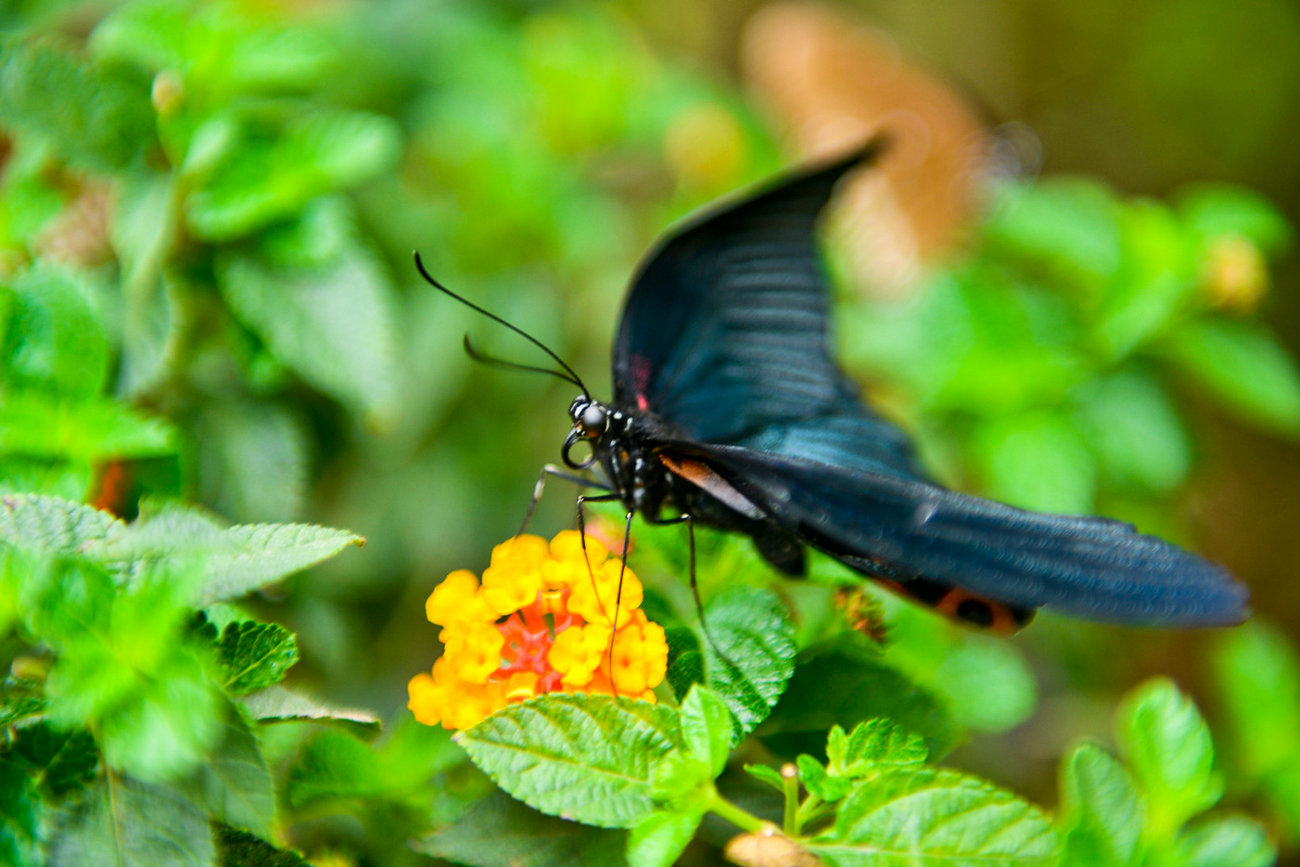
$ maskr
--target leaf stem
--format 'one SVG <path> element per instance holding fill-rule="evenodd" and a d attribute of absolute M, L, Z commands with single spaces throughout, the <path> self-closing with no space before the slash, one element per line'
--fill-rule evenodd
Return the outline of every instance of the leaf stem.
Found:
<path fill-rule="evenodd" d="M 780 771 L 783 781 L 784 804 L 783 831 L 788 836 L 793 836 L 799 833 L 799 822 L 797 814 L 799 804 L 798 793 L 799 789 L 797 767 L 791 763 L 787 763 L 782 766 Z"/>
<path fill-rule="evenodd" d="M 714 789 L 708 804 L 707 809 L 745 831 L 752 833 L 757 833 L 770 824 L 726 800 Z"/>

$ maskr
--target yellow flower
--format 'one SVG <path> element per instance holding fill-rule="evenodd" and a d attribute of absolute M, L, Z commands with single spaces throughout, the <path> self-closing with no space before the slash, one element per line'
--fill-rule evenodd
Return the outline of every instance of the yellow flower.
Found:
<path fill-rule="evenodd" d="M 470 728 L 507 704 L 555 691 L 603 693 L 654 701 L 653 688 L 664 679 L 667 651 L 663 630 L 638 610 L 644 594 L 636 575 L 597 541 L 587 539 L 585 562 L 580 534 L 565 530 L 548 543 L 537 536 L 517 536 L 495 547 L 481 584 L 468 570 L 452 571 L 426 602 L 426 616 L 440 626 L 444 652 L 429 674 L 418 674 L 408 682 L 409 707 L 419 722 L 454 729 Z M 616 631 L 610 624 L 622 579 Z"/>
<path fill-rule="evenodd" d="M 456 570 L 449 574 L 435 589 L 426 602 L 426 615 L 428 620 L 436 625 L 448 626 L 458 622 L 471 621 L 487 622 L 493 619 L 493 614 L 479 593 L 478 579 L 469 570 Z"/>

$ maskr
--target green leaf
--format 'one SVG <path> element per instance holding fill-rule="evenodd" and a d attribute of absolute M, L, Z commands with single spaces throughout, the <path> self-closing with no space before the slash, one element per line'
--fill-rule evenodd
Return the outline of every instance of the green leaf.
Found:
<path fill-rule="evenodd" d="M 242 695 L 278 682 L 284 678 L 286 671 L 299 660 L 296 638 L 292 632 L 276 624 L 263 624 L 252 621 L 241 621 L 227 624 L 222 631 L 217 645 L 218 661 L 224 671 L 223 687 L 232 695 Z"/>
<path fill-rule="evenodd" d="M 784 605 L 773 592 L 753 587 L 734 585 L 723 590 L 706 606 L 703 622 L 707 635 L 699 637 L 698 649 L 679 654 L 670 664 L 668 676 L 676 694 L 681 698 L 693 683 L 703 682 L 726 702 L 743 733 L 750 731 L 770 713 L 794 670 L 794 626 Z"/>
<path fill-rule="evenodd" d="M 79 273 L 55 266 L 41 265 L 23 271 L 2 281 L 9 291 L 0 290 L 0 300 L 7 296 L 11 302 L 9 326 L 0 343 L 0 378 L 10 387 L 40 388 L 72 398 L 88 398 L 99 394 L 108 371 L 108 345 L 104 327 L 90 301 L 91 291 Z"/>
<path fill-rule="evenodd" d="M 236 828 L 249 830 L 264 839 L 274 839 L 276 804 L 271 775 L 264 758 L 257 736 L 232 707 L 227 709 L 223 739 L 192 779 L 182 786 L 196 802 L 204 805 L 213 818 Z"/>
<path fill-rule="evenodd" d="M 16 729 L 17 737 L 12 750 L 12 758 L 34 773 L 34 782 L 55 798 L 60 798 L 82 787 L 94 778 L 99 766 L 100 754 L 91 735 L 83 729 L 57 729 L 42 720 Z"/>
<path fill-rule="evenodd" d="M 1125 768 L 1097 745 L 1087 743 L 1076 746 L 1063 760 L 1061 771 L 1061 828 L 1065 835 L 1064 864 L 1074 867 L 1103 864 L 1120 866 L 1136 863 L 1137 848 L 1142 828 L 1143 807 L 1131 776 Z"/>
<path fill-rule="evenodd" d="M 71 554 L 78 552 L 85 544 L 105 538 L 111 530 L 122 525 L 113 515 L 83 504 L 40 495 L 12 494 L 0 496 L 0 542 L 22 550 L 50 554 L 60 553 Z"/>
<path fill-rule="evenodd" d="M 1252 779 L 1259 779 L 1280 766 L 1300 761 L 1300 659 L 1283 633 L 1257 618 L 1240 627 L 1224 633 L 1217 642 L 1212 660 L 1218 684 L 1235 736 L 1235 744 L 1246 773 Z"/>
<path fill-rule="evenodd" d="M 620 830 L 600 829 L 543 814 L 515 800 L 499 790 L 495 791 L 477 803 L 456 823 L 413 844 L 415 850 L 429 856 L 477 867 L 555 867 L 565 864 L 617 865 L 625 863 L 627 833 Z"/>
<path fill-rule="evenodd" d="M 1178 208 L 1184 220 L 1197 232 L 1207 238 L 1226 235 L 1242 237 L 1271 253 L 1276 253 L 1286 248 L 1294 240 L 1294 232 L 1283 213 L 1264 197 L 1249 189 L 1233 185 L 1204 183 L 1191 186 L 1180 191 L 1178 198 Z"/>
<path fill-rule="evenodd" d="M 846 796 L 852 789 L 852 781 L 838 776 L 831 776 L 817 760 L 803 753 L 796 760 L 800 781 L 809 793 L 828 803 L 837 801 Z"/>
<path fill-rule="evenodd" d="M 42 802 L 29 775 L 15 763 L 0 754 L 0 818 L 0 863 L 17 867 L 37 867 L 43 863 L 39 846 L 43 808 Z"/>
<path fill-rule="evenodd" d="M 1121 242 L 1118 224 L 1120 206 L 1111 192 L 1097 183 L 1079 178 L 1052 178 L 1032 183 L 1007 184 L 1001 188 L 998 204 L 985 229 L 989 243 L 1018 257 L 1050 266 L 1065 278 L 1095 285 L 1109 278 L 1119 267 L 1121 259 Z"/>
<path fill-rule="evenodd" d="M 11 726 L 43 713 L 45 709 L 42 684 L 35 680 L 8 673 L 0 682 L 0 728 L 7 729 Z"/>
<path fill-rule="evenodd" d="M 89 398 L 74 401 L 40 392 L 10 390 L 0 405 L 0 451 L 40 458 L 56 458 L 85 463 L 100 462 L 108 459 L 158 456 L 175 452 L 179 438 L 175 429 L 165 421 L 141 414 L 109 398 Z"/>
<path fill-rule="evenodd" d="M 1258 822 L 1243 816 L 1226 816 L 1198 821 L 1180 834 L 1176 845 L 1174 862 L 1185 867 L 1263 867 L 1277 863 L 1277 851 Z"/>
<path fill-rule="evenodd" d="M 174 787 L 148 784 L 107 773 L 84 801 L 61 817 L 54 830 L 50 854 L 50 867 L 80 867 L 91 864 L 160 864 L 200 867 L 212 867 L 216 862 L 206 814 Z"/>
<path fill-rule="evenodd" d="M 1191 468 L 1192 448 L 1188 433 L 1164 388 L 1152 376 L 1129 372 L 1094 380 L 1080 395 L 1079 418 L 1088 443 L 1097 454 L 1101 475 L 1119 484 L 1158 493 L 1167 493 L 1184 482 Z"/>
<path fill-rule="evenodd" d="M 362 413 L 381 419 L 392 410 L 395 342 L 392 318 L 396 300 L 390 283 L 371 256 L 357 247 L 352 254 L 325 267 L 310 269 L 282 268 L 246 254 L 229 254 L 218 259 L 218 280 L 222 293 L 236 316 L 265 342 L 272 352 L 306 381 Z"/>
<path fill-rule="evenodd" d="M 320 702 L 301 693 L 278 686 L 271 686 L 243 697 L 241 703 L 247 713 L 254 719 L 262 723 L 312 721 L 336 725 L 364 738 L 372 738 L 380 732 L 381 724 L 377 716 L 368 710 L 349 708 Z"/>
<path fill-rule="evenodd" d="M 11 37 L 0 41 L 0 124 L 37 134 L 58 145 L 60 154 L 72 165 L 98 171 L 112 171 L 136 159 L 152 140 L 154 125 L 147 80 L 129 77 L 81 62 L 54 39 L 22 39 Z"/>
<path fill-rule="evenodd" d="M 841 807 L 832 830 L 814 839 L 808 846 L 816 854 L 842 867 L 857 865 L 906 865 L 921 863 L 968 864 L 995 862 L 1007 865 L 1054 865 L 1058 856 L 1058 841 L 1052 826 L 1040 811 L 1014 796 L 986 782 L 940 767 L 896 767 L 857 787 Z"/>
<path fill-rule="evenodd" d="M 277 849 L 255 835 L 222 825 L 216 824 L 213 831 L 218 863 L 230 867 L 309 867 L 311 866 L 294 852 Z"/>
<path fill-rule="evenodd" d="M 829 733 L 826 749 L 830 773 L 840 777 L 854 778 L 877 772 L 882 766 L 896 766 L 917 765 L 923 763 L 929 754 L 921 737 L 906 730 L 889 719 L 874 719 L 858 724 L 847 736 L 841 727 L 835 725 Z"/>
<path fill-rule="evenodd" d="M 87 498 L 93 476 L 92 466 L 84 463 L 69 463 L 59 460 L 30 459 L 14 456 L 0 457 L 0 493 L 17 493 L 40 494 L 76 502 Z"/>
<path fill-rule="evenodd" d="M 631 827 L 653 810 L 652 777 L 657 761 L 680 746 L 677 714 L 671 709 L 642 702 L 594 696 L 553 694 L 511 705 L 457 736 L 475 763 L 509 793 L 540 811 L 603 827 Z"/>
<path fill-rule="evenodd" d="M 195 235 L 205 241 L 218 242 L 234 240 L 294 215 L 317 196 L 349 188 L 392 167 L 401 152 L 401 133 L 396 124 L 388 118 L 367 113 L 332 109 L 296 112 L 278 126 L 250 122 L 242 132 L 239 146 L 226 151 L 227 158 L 213 168 L 207 182 L 192 194 L 186 204 L 186 216 Z"/>
<path fill-rule="evenodd" d="M 1222 781 L 1212 770 L 1214 752 L 1208 727 L 1193 703 L 1170 680 L 1159 678 L 1149 681 L 1126 696 L 1119 712 L 1117 736 L 1128 756 L 1139 786 L 1146 795 L 1149 812 L 1148 824 L 1156 837 L 1170 834 L 1192 816 L 1214 805 L 1222 794 Z"/>
<path fill-rule="evenodd" d="M 84 554 L 102 562 L 125 562 L 191 559 L 203 565 L 204 578 L 195 603 L 197 607 L 238 597 L 334 556 L 349 545 L 363 545 L 364 540 L 350 532 L 306 524 L 237 525 L 225 528 L 198 510 L 172 505 L 152 510 L 145 505 L 138 520 L 129 525 L 116 525 L 101 544 L 83 546 Z M 0 539 L 4 528 L 0 522 Z"/>
<path fill-rule="evenodd" d="M 690 843 L 703 815 L 702 810 L 684 812 L 661 810 L 647 815 L 632 828 L 627 845 L 627 860 L 631 867 L 671 867 Z"/>
<path fill-rule="evenodd" d="M 697 684 L 690 689 L 679 710 L 679 715 L 683 742 L 688 753 L 705 764 L 715 778 L 723 771 L 733 742 L 734 728 L 732 717 L 726 704 L 719 696 L 708 689 Z"/>
<path fill-rule="evenodd" d="M 224 516 L 239 521 L 257 521 L 292 518 L 300 512 L 308 483 L 308 438 L 298 417 L 280 406 L 264 402 L 214 402 L 200 413 L 195 438 L 205 445 L 198 455 L 198 485 L 202 500 Z"/>
<path fill-rule="evenodd" d="M 834 724 L 850 729 L 861 722 L 880 717 L 888 718 L 924 738 L 931 755 L 942 755 L 957 742 L 961 731 L 942 702 L 927 689 L 894 670 L 869 651 L 840 642 L 812 650 L 806 660 L 801 661 L 772 717 L 756 732 L 777 755 L 793 756 L 799 753 L 820 754 L 826 747 L 826 733 Z"/>
<path fill-rule="evenodd" d="M 773 787 L 779 792 L 785 793 L 785 779 L 779 771 L 766 765 L 747 765 L 742 766 L 746 772 L 755 778 Z"/>
<path fill-rule="evenodd" d="M 1294 434 L 1300 431 L 1300 375 L 1295 362 L 1273 336 L 1256 325 L 1246 322 L 1207 318 L 1188 323 L 1170 336 L 1163 349 L 1179 367 L 1207 390 L 1225 409 L 1244 420 L 1281 433 Z"/>
<path fill-rule="evenodd" d="M 289 774 L 285 787 L 285 797 L 291 806 L 298 808 L 324 801 L 359 799 L 381 795 L 387 790 L 378 755 L 374 750 L 355 738 L 340 731 L 322 731 L 305 744 Z"/>
<path fill-rule="evenodd" d="M 1093 511 L 1097 472 L 1096 461 L 1083 437 L 1069 419 L 1055 413 L 1036 413 L 988 419 L 978 430 L 975 447 L 987 491 L 994 498 L 1028 509 L 1079 514 Z"/>

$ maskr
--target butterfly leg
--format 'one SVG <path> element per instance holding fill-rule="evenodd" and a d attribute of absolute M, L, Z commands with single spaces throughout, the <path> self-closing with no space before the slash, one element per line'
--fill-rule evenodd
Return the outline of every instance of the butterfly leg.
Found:
<path fill-rule="evenodd" d="M 602 482 L 569 473 L 552 464 L 547 464 L 543 468 L 537 480 L 524 518 L 517 535 L 523 535 L 534 514 L 536 508 L 544 492 L 546 479 L 550 476 L 557 477 L 573 483 L 582 488 L 595 488 L 601 490 L 612 490 L 609 486 Z"/>

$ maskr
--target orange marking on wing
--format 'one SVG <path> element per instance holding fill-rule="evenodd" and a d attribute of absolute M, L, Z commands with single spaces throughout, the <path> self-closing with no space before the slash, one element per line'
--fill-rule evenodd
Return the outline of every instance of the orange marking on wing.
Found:
<path fill-rule="evenodd" d="M 691 482 L 705 491 L 730 508 L 748 517 L 757 518 L 765 517 L 764 513 L 747 498 L 708 465 L 697 460 L 672 456 L 659 451 L 658 458 L 673 473 Z"/>

